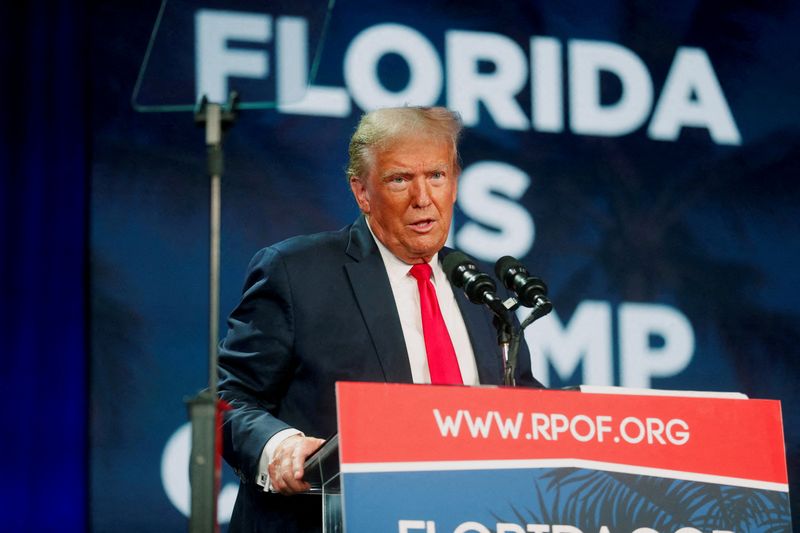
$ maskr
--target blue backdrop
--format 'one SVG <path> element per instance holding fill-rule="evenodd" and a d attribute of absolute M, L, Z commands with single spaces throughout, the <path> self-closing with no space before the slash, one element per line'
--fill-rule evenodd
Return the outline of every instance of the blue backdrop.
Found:
<path fill-rule="evenodd" d="M 356 0 L 342 0 L 334 6 L 316 77 L 314 97 L 300 106 L 244 111 L 226 139 L 223 215 L 222 313 L 237 301 L 245 265 L 257 248 L 292 235 L 342 227 L 358 213 L 342 178 L 349 135 L 363 109 L 390 103 L 441 104 L 460 110 L 467 124 L 462 150 L 464 168 L 452 242 L 486 262 L 506 253 L 517 255 L 549 283 L 557 313 L 531 329 L 530 342 L 539 376 L 553 387 L 581 382 L 683 389 L 732 390 L 782 401 L 792 487 L 800 474 L 800 423 L 794 407 L 798 394 L 798 233 L 800 124 L 797 28 L 800 6 L 788 3 L 674 1 L 669 8 L 635 2 L 490 4 L 479 2 L 383 2 L 379 7 Z M 14 435 L 3 444 L 17 460 L 4 490 L 14 497 L 12 524 L 56 520 L 83 530 L 86 499 L 92 530 L 183 531 L 188 490 L 184 398 L 205 386 L 208 192 L 203 135 L 188 112 L 137 113 L 130 102 L 160 3 L 109 1 L 83 11 L 64 4 L 20 8 L 3 17 L 7 71 L 20 72 L 19 84 L 2 84 L 11 119 L 3 142 L 3 324 L 13 351 L 2 371 L 13 391 L 6 405 Z M 169 2 L 136 99 L 137 104 L 191 104 L 196 92 L 238 89 L 246 102 L 275 99 L 306 74 L 301 61 L 315 52 L 325 10 L 314 5 L 249 2 Z M 85 461 L 84 274 L 88 266 L 90 330 L 88 466 Z M 229 509 L 235 486 L 227 472 L 222 508 Z M 92 172 L 89 205 L 85 204 L 85 166 Z M 58 476 L 59 498 L 52 498 L 48 476 Z M 43 462 L 56 444 L 64 460 Z M 87 219 L 90 257 L 84 257 Z M 91 158 L 83 138 L 91 130 Z M 228 37 L 215 42 L 210 28 Z"/>
<path fill-rule="evenodd" d="M 537 375 L 553 387 L 577 383 L 734 391 L 783 400 L 787 446 L 794 482 L 800 455 L 800 423 L 794 409 L 798 378 L 798 205 L 798 73 L 791 67 L 800 47 L 794 35 L 800 12 L 792 3 L 751 4 L 684 1 L 665 7 L 613 0 L 587 8 L 584 3 L 383 2 L 378 6 L 356 0 L 342 0 L 334 6 L 313 86 L 304 102 L 263 110 L 244 110 L 226 139 L 223 215 L 222 309 L 227 313 L 237 301 L 245 265 L 258 248 L 289 236 L 342 227 L 357 214 L 343 177 L 348 138 L 362 110 L 384 104 L 444 104 L 461 112 L 467 126 L 462 145 L 463 165 L 453 244 L 487 262 L 507 253 L 518 256 L 549 283 L 557 312 L 529 330 Z M 139 531 L 182 527 L 187 490 L 185 418 L 181 399 L 202 387 L 205 379 L 207 187 L 202 133 L 192 129 L 189 112 L 134 113 L 128 103 L 157 10 L 112 3 L 99 8 L 95 17 L 92 200 L 92 523 L 100 529 L 121 519 Z M 292 98 L 291 85 L 304 82 L 304 64 L 318 50 L 324 3 L 169 3 L 163 13 L 134 102 L 141 106 L 190 104 L 198 92 L 220 99 L 236 88 L 246 103 Z M 226 478 L 222 516 L 229 510 L 236 485 Z M 126 477 L 126 493 L 105 490 L 109 478 Z"/>

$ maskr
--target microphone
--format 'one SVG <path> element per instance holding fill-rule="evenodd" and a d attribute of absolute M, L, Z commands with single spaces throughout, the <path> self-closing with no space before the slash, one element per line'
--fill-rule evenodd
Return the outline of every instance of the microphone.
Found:
<path fill-rule="evenodd" d="M 531 308 L 538 308 L 539 316 L 543 316 L 551 311 L 553 306 L 547 297 L 547 287 L 541 279 L 530 275 L 525 266 L 518 260 L 510 256 L 504 256 L 498 260 L 495 266 L 495 273 L 507 289 L 515 293 L 521 305 Z"/>
<path fill-rule="evenodd" d="M 443 259 L 443 269 L 449 281 L 455 286 L 464 290 L 471 303 L 478 304 L 485 304 L 492 307 L 495 302 L 502 304 L 496 293 L 496 286 L 493 280 L 486 274 L 480 271 L 472 259 L 460 252 L 452 252 Z"/>

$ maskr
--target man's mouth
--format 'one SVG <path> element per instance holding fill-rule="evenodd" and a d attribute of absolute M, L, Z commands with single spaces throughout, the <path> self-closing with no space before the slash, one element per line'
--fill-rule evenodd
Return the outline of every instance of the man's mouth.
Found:
<path fill-rule="evenodd" d="M 430 230 L 433 226 L 435 222 L 433 219 L 428 218 L 422 219 L 409 224 L 412 229 L 419 232 L 426 232 Z"/>

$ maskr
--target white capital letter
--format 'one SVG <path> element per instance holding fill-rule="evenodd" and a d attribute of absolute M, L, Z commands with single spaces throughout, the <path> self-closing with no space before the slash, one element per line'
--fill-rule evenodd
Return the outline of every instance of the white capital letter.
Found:
<path fill-rule="evenodd" d="M 563 131 L 563 95 L 561 58 L 562 54 L 561 45 L 557 39 L 548 37 L 533 37 L 531 41 L 531 80 L 532 102 L 532 116 L 534 128 L 539 131 L 558 133 Z"/>
<path fill-rule="evenodd" d="M 555 533 L 583 533 L 580 529 L 574 526 L 568 525 L 553 525 L 552 532 Z"/>
<path fill-rule="evenodd" d="M 611 309 L 609 303 L 597 301 L 583 301 L 575 310 L 567 327 L 563 327 L 555 311 L 535 322 L 525 332 L 525 338 L 529 345 L 532 356 L 533 374 L 547 386 L 549 379 L 548 361 L 563 380 L 569 379 L 583 360 L 584 375 L 581 383 L 600 385 L 612 385 Z M 519 317 L 525 317 L 527 313 L 521 312 Z"/>
<path fill-rule="evenodd" d="M 520 526 L 516 524 L 508 524 L 501 522 L 497 522 L 497 528 L 495 528 L 495 533 L 525 533 L 525 530 Z"/>
<path fill-rule="evenodd" d="M 446 33 L 447 69 L 447 99 L 449 107 L 461 113 L 465 126 L 475 126 L 479 120 L 479 102 L 483 103 L 497 125 L 502 128 L 524 130 L 530 127 L 527 118 L 514 97 L 519 93 L 526 83 L 527 73 L 526 59 L 521 49 L 514 41 L 502 35 L 491 33 L 452 30 Z M 480 60 L 494 65 L 494 71 L 490 73 L 481 73 L 478 68 Z"/>
<path fill-rule="evenodd" d="M 649 136 L 654 139 L 674 141 L 678 138 L 681 128 L 685 126 L 702 127 L 707 128 L 712 139 L 719 144 L 741 145 L 741 136 L 717 79 L 710 61 L 704 50 L 697 48 L 679 48 L 668 75 L 661 95 L 653 113 L 653 118 L 648 130 Z"/>
<path fill-rule="evenodd" d="M 195 14 L 196 43 L 196 96 L 198 100 L 205 94 L 210 102 L 223 103 L 228 100 L 228 78 L 232 76 L 258 78 L 265 78 L 268 73 L 268 59 L 265 51 L 228 49 L 227 42 L 232 39 L 262 43 L 268 42 L 271 38 L 271 19 L 269 15 L 202 9 Z"/>
<path fill-rule="evenodd" d="M 504 197 L 520 199 L 530 184 L 530 178 L 522 170 L 502 162 L 485 161 L 472 165 L 463 171 L 460 180 L 458 203 L 466 215 L 496 230 L 490 230 L 474 222 L 467 222 L 456 235 L 457 246 L 466 252 L 482 260 L 493 261 L 505 254 L 516 256 L 524 256 L 529 252 L 534 242 L 535 232 L 534 222 L 529 212 L 521 205 Z"/>
<path fill-rule="evenodd" d="M 186 422 L 174 432 L 168 441 L 162 454 L 161 463 L 161 477 L 163 488 L 168 498 L 175 508 L 186 517 L 190 516 L 191 498 L 191 489 L 189 475 L 189 469 L 191 445 L 191 424 Z M 217 499 L 218 519 L 220 524 L 227 524 L 230 520 L 238 491 L 238 484 L 230 482 L 224 485 Z"/>
<path fill-rule="evenodd" d="M 411 104 L 427 106 L 435 104 L 441 94 L 442 80 L 442 67 L 435 48 L 422 34 L 413 29 L 403 25 L 387 23 L 371 27 L 358 34 L 351 43 L 345 55 L 345 77 L 348 88 L 354 100 L 363 110 L 372 110 L 380 107 L 399 106 Z M 410 77 L 408 84 L 403 90 L 395 92 L 387 90 L 379 80 L 377 68 L 379 61 L 385 54 L 394 53 L 402 57 L 409 67 Z"/>
<path fill-rule="evenodd" d="M 522 526 L 516 524 L 506 523 L 497 523 L 496 528 L 496 533 L 526 533 Z"/>
<path fill-rule="evenodd" d="M 465 522 L 461 524 L 455 529 L 453 533 L 465 533 L 469 532 L 486 533 L 491 533 L 489 529 L 477 522 Z"/>
<path fill-rule="evenodd" d="M 627 134 L 638 128 L 646 119 L 652 103 L 652 85 L 649 73 L 645 65 L 638 56 L 626 48 L 616 44 L 604 42 L 574 40 L 569 43 L 570 122 L 572 130 L 576 133 L 593 135 L 616 136 Z M 600 76 L 601 71 L 613 73 L 620 81 L 622 88 L 620 99 L 612 105 L 601 105 Z"/>
<path fill-rule="evenodd" d="M 350 114 L 350 103 L 349 96 L 343 88 L 315 86 L 308 84 L 307 20 L 300 17 L 280 17 L 277 22 L 277 61 L 279 74 L 278 78 L 277 95 L 280 111 L 285 112 L 326 116 L 344 117 Z"/>
<path fill-rule="evenodd" d="M 690 362 L 694 352 L 694 335 L 692 327 L 687 318 L 679 311 L 666 305 L 654 304 L 624 303 L 619 306 L 620 369 L 622 386 L 640 388 L 649 388 L 651 384 L 651 377 L 663 377 L 675 375 L 684 369 Z M 663 339 L 663 345 L 658 347 L 651 346 L 650 339 L 653 334 Z"/>
<path fill-rule="evenodd" d="M 426 522 L 422 520 L 398 520 L 398 533 L 409 533 L 415 529 L 422 530 L 426 530 Z"/>

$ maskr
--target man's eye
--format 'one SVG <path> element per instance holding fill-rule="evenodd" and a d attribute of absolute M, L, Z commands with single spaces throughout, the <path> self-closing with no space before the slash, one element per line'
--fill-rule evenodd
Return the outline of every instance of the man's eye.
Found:
<path fill-rule="evenodd" d="M 401 176 L 395 176 L 391 178 L 390 177 L 390 182 L 398 184 L 404 183 L 403 182 L 406 180 Z"/>
<path fill-rule="evenodd" d="M 439 179 L 444 178 L 444 172 L 440 171 L 434 171 L 431 175 L 432 178 L 435 179 Z"/>

